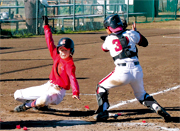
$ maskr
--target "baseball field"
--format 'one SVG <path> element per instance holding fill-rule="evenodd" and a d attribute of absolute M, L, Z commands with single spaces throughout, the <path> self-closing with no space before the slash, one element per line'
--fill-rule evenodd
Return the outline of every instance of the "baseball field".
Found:
<path fill-rule="evenodd" d="M 125 131 L 180 131 L 180 47 L 180 20 L 175 21 L 161 22 L 141 24 L 137 24 L 137 30 L 141 32 L 149 41 L 149 46 L 145 48 L 138 46 L 139 52 L 139 61 L 143 69 L 144 77 L 144 84 L 145 90 L 155 98 L 161 106 L 163 106 L 172 117 L 172 122 L 165 122 L 158 115 L 139 103 L 134 96 L 133 91 L 129 85 L 124 86 L 111 89 L 109 93 L 109 101 L 111 106 L 108 112 L 121 115 L 116 119 L 110 118 L 105 122 L 96 122 L 94 119 L 94 111 L 98 108 L 95 93 L 97 83 L 112 71 L 114 70 L 113 60 L 108 53 L 106 53 L 101 50 L 101 46 L 103 42 L 99 36 L 106 35 L 105 31 L 74 34 L 53 35 L 54 41 L 56 44 L 61 37 L 69 37 L 75 42 L 75 52 L 73 56 L 76 67 L 76 75 L 80 88 L 80 101 L 71 98 L 72 96 L 72 89 L 68 90 L 64 99 L 59 105 L 53 105 L 49 107 L 55 110 L 43 111 L 36 111 L 32 109 L 28 110 L 25 112 L 16 113 L 12 111 L 20 102 L 14 100 L 13 95 L 16 90 L 33 86 L 40 85 L 48 81 L 53 62 L 48 51 L 44 36 L 37 36 L 30 38 L 0 39 L 0 55 L 1 59 L 0 70 L 1 68 L 0 77 L 0 130 L 7 130 L 20 131 L 25 127 L 30 131 L 58 131 L 62 130 L 73 131 L 114 131 L 118 130 Z M 21 129 L 15 127 L 20 124 Z M 129 30 L 132 26 L 128 26 Z"/>

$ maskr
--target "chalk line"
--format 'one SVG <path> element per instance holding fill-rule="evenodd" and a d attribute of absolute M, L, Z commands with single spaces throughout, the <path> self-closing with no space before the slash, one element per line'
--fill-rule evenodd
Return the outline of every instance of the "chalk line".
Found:
<path fill-rule="evenodd" d="M 179 36 L 175 37 L 177 36 L 163 36 L 163 38 L 180 38 Z"/>
<path fill-rule="evenodd" d="M 119 123 L 117 124 L 116 125 L 116 126 L 121 127 L 125 126 L 128 127 L 135 127 L 133 126 L 138 127 L 138 126 L 142 127 L 146 127 L 146 129 L 150 128 L 153 129 L 157 129 L 162 130 L 166 131 L 164 130 L 169 131 L 179 131 L 180 129 L 178 128 L 172 128 L 162 127 L 157 125 L 153 123 Z"/>
<path fill-rule="evenodd" d="M 80 93 L 80 95 L 97 95 L 95 94 L 88 94 Z M 72 93 L 66 93 L 66 95 L 72 95 Z"/>
<path fill-rule="evenodd" d="M 108 110 L 119 107 L 120 106 L 130 103 L 137 101 L 136 97 L 135 99 L 133 99 L 125 101 L 121 101 L 121 103 L 111 106 L 110 106 Z M 180 86 L 180 85 L 173 87 L 165 90 L 154 93 L 150 94 L 152 96 L 159 94 L 164 93 L 169 91 L 178 89 Z"/>
<path fill-rule="evenodd" d="M 180 129 L 178 128 L 172 128 L 162 127 L 153 123 L 133 123 L 129 122 L 131 123 L 119 123 L 117 124 L 116 122 L 116 126 L 120 126 L 121 127 L 125 126 L 130 127 L 131 125 L 131 127 L 135 126 L 139 126 L 140 130 L 141 128 L 142 127 L 150 128 L 154 129 L 158 129 L 166 131 L 180 131 Z M 108 110 L 119 107 L 119 106 L 123 105 L 137 101 L 136 97 L 135 99 L 128 100 L 126 101 L 122 101 L 121 103 L 111 106 Z M 169 88 L 165 90 L 157 92 L 150 94 L 152 96 L 156 95 L 170 91 L 178 89 L 180 86 L 180 85 L 177 85 L 177 86 Z M 69 121 L 61 121 L 57 123 L 74 124 L 78 124 L 79 122 L 83 124 L 92 124 L 90 123 L 86 123 L 86 121 L 82 121 L 82 120 L 79 121 L 73 120 Z M 83 95 L 96 95 L 94 94 L 80 94 Z M 71 93 L 67 93 L 70 95 L 70 94 L 72 95 Z"/>

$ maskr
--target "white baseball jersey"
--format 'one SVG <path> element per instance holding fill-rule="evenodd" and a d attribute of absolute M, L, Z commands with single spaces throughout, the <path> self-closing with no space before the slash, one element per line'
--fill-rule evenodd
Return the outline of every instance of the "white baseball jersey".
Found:
<path fill-rule="evenodd" d="M 121 45 L 118 37 L 114 35 L 111 35 L 107 36 L 105 41 L 104 42 L 102 46 L 102 49 L 105 51 L 109 51 L 111 56 L 114 57 L 121 53 L 122 51 L 122 47 Z M 129 30 L 122 33 L 122 35 L 126 37 L 128 42 L 128 46 L 129 50 L 134 51 L 132 52 L 136 52 L 136 44 L 138 44 L 140 40 L 140 34 L 138 32 L 131 30 Z M 135 55 L 135 57 L 123 59 L 118 59 L 114 62 L 116 66 L 117 63 L 122 63 L 130 61 L 138 61 L 138 59 Z"/>
<path fill-rule="evenodd" d="M 138 61 L 138 59 L 135 55 L 134 57 L 121 59 L 116 59 L 114 63 L 116 67 L 115 67 L 114 71 L 113 71 L 104 78 L 99 82 L 99 85 L 102 86 L 108 90 L 111 88 L 128 84 L 130 84 L 133 89 L 135 97 L 139 100 L 143 100 L 144 94 L 146 93 L 144 89 L 143 82 L 143 74 L 141 66 L 138 64 L 135 64 L 135 62 L 137 63 Z M 111 56 L 114 57 L 121 53 L 122 51 L 122 47 L 121 45 L 118 37 L 114 35 L 111 35 L 107 36 L 102 46 L 102 48 L 105 52 L 109 51 Z M 129 30 L 122 33 L 122 35 L 126 37 L 128 43 L 128 47 L 130 51 L 136 52 L 136 45 L 140 42 L 141 38 L 141 36 L 138 32 L 131 30 Z M 100 87 L 99 92 L 104 92 L 105 90 L 101 88 Z M 122 63 L 126 64 L 124 65 L 118 65 Z"/>

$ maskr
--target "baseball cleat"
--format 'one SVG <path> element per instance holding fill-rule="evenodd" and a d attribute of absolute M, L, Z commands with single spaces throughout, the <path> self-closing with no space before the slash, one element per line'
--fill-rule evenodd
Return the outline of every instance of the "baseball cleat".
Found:
<path fill-rule="evenodd" d="M 96 117 L 96 121 L 106 121 L 109 117 L 109 112 L 108 114 L 107 110 L 104 111 L 99 113 Z"/>
<path fill-rule="evenodd" d="M 159 115 L 167 122 L 171 121 L 171 117 L 170 114 L 168 114 L 162 107 L 161 109 L 157 111 L 158 116 Z"/>
<path fill-rule="evenodd" d="M 27 110 L 28 109 L 30 108 L 26 108 L 25 103 L 23 104 L 18 106 L 14 108 L 14 111 L 17 112 L 22 112 Z"/>
<path fill-rule="evenodd" d="M 165 110 L 165 109 L 160 106 L 156 104 L 154 104 L 153 107 L 158 115 L 159 115 L 167 122 L 171 121 L 171 117 L 170 114 L 168 114 Z"/>
<path fill-rule="evenodd" d="M 113 113 L 109 113 L 109 118 L 112 118 L 117 119 L 120 115 L 121 117 L 121 113 L 116 113 L 118 114 Z"/>

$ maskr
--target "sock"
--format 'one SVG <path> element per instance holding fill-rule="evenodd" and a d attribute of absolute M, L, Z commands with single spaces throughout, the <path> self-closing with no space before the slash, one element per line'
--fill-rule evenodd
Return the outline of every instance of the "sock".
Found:
<path fill-rule="evenodd" d="M 29 108 L 37 106 L 36 105 L 36 100 L 30 102 L 25 104 L 26 107 Z"/>
<path fill-rule="evenodd" d="M 108 106 L 107 102 L 106 101 L 103 105 L 103 111 L 107 110 Z"/>

